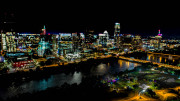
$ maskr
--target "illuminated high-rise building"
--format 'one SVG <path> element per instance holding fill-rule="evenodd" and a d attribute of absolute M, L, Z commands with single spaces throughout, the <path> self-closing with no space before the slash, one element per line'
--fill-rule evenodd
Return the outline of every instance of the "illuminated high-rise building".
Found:
<path fill-rule="evenodd" d="M 158 30 L 158 35 L 157 35 L 154 37 L 155 36 L 151 37 L 150 38 L 150 50 L 158 50 L 162 48 L 161 40 L 162 38 L 162 33 L 161 35 L 160 30 Z"/>
<path fill-rule="evenodd" d="M 120 36 L 117 34 L 120 34 L 120 23 L 115 23 L 115 31 L 114 36 Z"/>
<path fill-rule="evenodd" d="M 14 10 L 13 9 L 9 9 L 9 10 L 0 12 L 0 41 L 1 41 L 0 45 L 1 43 L 0 48 L 1 46 L 0 50 L 5 51 L 12 52 L 16 51 L 15 41 L 14 40 L 15 36 L 14 32 L 15 34 L 16 24 L 16 20 L 14 12 L 13 14 Z"/>
<path fill-rule="evenodd" d="M 8 32 L 7 31 L 6 36 L 7 50 L 7 52 L 16 52 L 16 47 L 15 34 L 17 33 L 13 32 Z"/>
<path fill-rule="evenodd" d="M 94 30 L 86 30 L 85 35 L 85 44 L 86 46 L 84 47 L 88 48 L 92 48 L 93 47 L 92 43 L 95 42 L 94 34 Z"/>
<path fill-rule="evenodd" d="M 123 34 L 121 37 L 121 43 L 120 41 L 121 45 L 120 43 L 122 49 L 126 52 L 131 50 L 133 47 L 132 48 L 133 38 L 134 36 L 131 34 Z"/>
<path fill-rule="evenodd" d="M 6 51 L 7 49 L 6 36 L 6 34 L 5 33 L 1 33 L 1 50 Z"/>
<path fill-rule="evenodd" d="M 103 34 L 99 34 L 99 44 L 103 46 L 103 47 L 107 47 L 107 44 L 109 39 L 109 35 L 107 31 L 105 30 Z"/>
<path fill-rule="evenodd" d="M 55 34 L 56 35 L 52 35 L 51 39 L 52 37 L 52 54 L 56 57 L 60 55 L 58 53 L 59 49 L 58 51 L 59 47 L 59 35 Z"/>
<path fill-rule="evenodd" d="M 158 34 L 159 35 L 155 36 L 156 41 L 157 39 L 156 46 L 158 46 L 154 48 L 159 49 L 163 48 L 162 47 L 161 43 L 162 35 L 160 31 L 160 29 L 158 30 Z"/>
<path fill-rule="evenodd" d="M 73 52 L 77 52 L 78 51 L 79 43 L 79 38 L 77 33 L 72 33 L 72 42 Z"/>
<path fill-rule="evenodd" d="M 80 49 L 84 49 L 82 48 L 85 47 L 85 37 L 84 33 L 80 33 Z"/>
<path fill-rule="evenodd" d="M 48 50 L 52 49 L 50 47 L 50 43 L 42 40 L 39 42 L 38 53 L 39 58 L 40 57 L 44 57 L 43 56 L 47 55 L 47 50 Z"/>
<path fill-rule="evenodd" d="M 46 35 L 46 28 L 44 24 L 44 29 L 43 27 L 41 35 Z"/>
<path fill-rule="evenodd" d="M 105 30 L 103 34 L 107 35 L 106 36 L 106 39 L 109 40 L 109 35 L 107 30 Z"/>
<path fill-rule="evenodd" d="M 132 40 L 132 45 L 134 49 L 141 49 L 142 47 L 142 40 L 140 35 L 135 35 Z"/>
<path fill-rule="evenodd" d="M 115 27 L 114 36 L 115 44 L 116 48 L 120 48 L 120 35 L 121 37 L 120 32 L 120 23 L 115 23 Z"/>
<path fill-rule="evenodd" d="M 1 33 L 1 49 L 2 51 L 11 52 L 16 52 L 16 44 L 17 46 L 16 42 L 17 44 L 15 36 L 16 33 L 14 32 L 7 32 L 5 33 Z"/>
<path fill-rule="evenodd" d="M 159 36 L 161 33 L 159 28 L 158 33 Z"/>
<path fill-rule="evenodd" d="M 73 45 L 72 40 L 72 34 L 70 33 L 59 33 L 59 37 L 60 37 L 59 41 L 60 39 L 59 43 L 60 41 L 59 46 L 59 51 L 58 52 L 60 56 L 62 56 L 66 57 L 67 54 L 72 53 L 73 46 L 72 43 Z"/>

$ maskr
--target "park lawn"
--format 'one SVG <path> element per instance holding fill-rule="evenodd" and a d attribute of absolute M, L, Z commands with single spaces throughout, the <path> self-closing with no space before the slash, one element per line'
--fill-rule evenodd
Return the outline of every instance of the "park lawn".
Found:
<path fill-rule="evenodd" d="M 178 79 L 174 81 L 177 83 L 180 83 L 180 79 Z"/>
<path fill-rule="evenodd" d="M 112 83 L 112 87 L 119 89 L 123 89 L 128 86 L 132 88 L 133 88 L 133 85 L 139 84 L 136 82 L 129 82 L 129 83 L 125 81 L 118 81 L 117 83 L 113 84 Z"/>

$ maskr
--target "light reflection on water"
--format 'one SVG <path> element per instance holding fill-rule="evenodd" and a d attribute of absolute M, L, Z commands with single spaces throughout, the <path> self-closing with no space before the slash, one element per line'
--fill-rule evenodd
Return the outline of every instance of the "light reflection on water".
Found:
<path fill-rule="evenodd" d="M 165 56 L 161 55 L 157 55 L 147 54 L 147 58 L 145 59 L 145 55 L 143 58 L 140 59 L 145 60 L 146 60 L 159 63 L 167 63 L 165 64 L 176 63 L 173 65 L 176 65 L 180 63 L 179 58 L 177 57 L 167 56 L 169 55 Z"/>
<path fill-rule="evenodd" d="M 83 74 L 82 72 L 78 72 L 74 71 L 76 72 L 68 74 L 67 75 L 63 73 L 54 75 L 51 75 L 49 78 L 40 80 L 33 80 L 29 82 L 23 83 L 22 85 L 18 86 L 11 85 L 11 86 L 5 89 L 1 90 L 1 87 L 0 90 L 0 97 L 4 98 L 5 100 L 7 97 L 11 97 L 19 94 L 26 93 L 30 92 L 29 93 L 45 90 L 48 88 L 56 87 L 60 87 L 65 83 L 72 84 L 77 83 L 79 85 L 81 83 L 83 75 L 84 76 L 88 76 Z M 121 71 L 130 70 L 134 69 L 134 67 L 141 65 L 137 63 L 133 63 L 126 61 L 122 60 L 118 60 L 118 62 L 103 64 L 99 64 L 98 66 L 94 67 L 92 67 L 92 69 L 90 73 L 90 75 L 103 75 L 109 73 L 116 73 Z"/>
<path fill-rule="evenodd" d="M 23 84 L 17 87 L 16 87 L 13 85 L 8 88 L 7 89 L 4 93 L 3 91 L 1 96 L 0 94 L 0 98 L 1 97 L 5 99 L 8 97 L 11 97 L 19 94 L 26 93 L 30 92 L 28 93 L 30 93 L 38 91 L 46 90 L 47 88 L 56 87 L 61 87 L 64 83 L 73 84 L 75 83 L 80 84 L 82 79 L 82 73 L 80 72 L 74 72 L 73 74 L 69 74 L 67 75 L 63 73 L 61 74 L 53 75 L 47 79 L 43 79 L 38 81 L 37 80 L 33 80 L 29 82 Z"/>
<path fill-rule="evenodd" d="M 99 64 L 97 67 L 93 68 L 92 67 L 91 73 L 94 75 L 103 75 L 109 73 L 113 74 L 116 73 L 127 70 L 133 70 L 135 66 L 136 67 L 141 65 L 141 64 L 129 62 L 129 61 L 122 60 L 118 60 L 118 63 L 112 63 L 114 64 L 108 63 L 107 65 L 105 64 Z"/>

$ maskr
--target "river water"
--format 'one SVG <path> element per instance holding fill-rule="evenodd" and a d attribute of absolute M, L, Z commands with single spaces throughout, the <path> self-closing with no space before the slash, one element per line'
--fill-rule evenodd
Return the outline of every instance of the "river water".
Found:
<path fill-rule="evenodd" d="M 169 55 L 155 54 L 146 54 L 148 55 L 133 57 L 133 56 L 130 58 L 142 59 L 140 60 L 145 60 L 153 62 L 162 63 L 171 65 L 175 65 L 175 66 L 179 64 L 180 64 L 180 58 L 176 56 L 174 57 Z"/>
<path fill-rule="evenodd" d="M 22 84 L 18 86 L 15 86 L 12 82 L 12 85 L 6 88 L 0 88 L 0 97 L 4 99 L 8 98 L 6 97 L 11 97 L 15 96 L 19 94 L 28 93 L 32 93 L 38 91 L 46 90 L 48 88 L 56 87 L 60 87 L 65 83 L 72 84 L 77 83 L 78 85 L 82 82 L 82 78 L 88 75 L 81 72 L 74 71 L 73 73 L 69 73 L 69 74 L 62 73 L 54 75 L 52 75 L 48 78 L 39 80 L 33 80 Z M 130 70 L 134 69 L 134 67 L 138 66 L 142 65 L 141 64 L 129 62 L 130 61 L 121 60 L 119 60 L 113 63 L 111 63 L 103 64 L 104 63 L 99 64 L 96 66 L 91 68 L 90 75 L 105 75 L 109 73 L 113 74 L 121 71 Z"/>

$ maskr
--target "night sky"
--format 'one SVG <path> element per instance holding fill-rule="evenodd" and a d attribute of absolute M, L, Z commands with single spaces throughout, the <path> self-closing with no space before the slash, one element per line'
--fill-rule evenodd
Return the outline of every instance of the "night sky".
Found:
<path fill-rule="evenodd" d="M 1 9 L 1 17 L 8 14 L 15 19 L 16 25 L 16 31 L 21 32 L 40 33 L 40 30 L 45 24 L 48 32 L 82 32 L 86 29 L 91 29 L 95 30 L 95 33 L 101 33 L 106 29 L 112 36 L 114 32 L 114 23 L 119 22 L 121 23 L 121 34 L 138 34 L 144 36 L 151 35 L 155 35 L 158 33 L 158 29 L 161 29 L 161 33 L 166 37 L 180 37 L 180 18 L 179 11 L 180 7 L 175 3 L 171 3 L 171 4 L 167 2 L 166 4 L 153 2 L 147 2 L 134 4 L 134 3 L 124 5 L 120 3 L 118 4 L 114 3 L 113 6 L 107 2 L 106 4 L 95 4 L 91 3 L 81 4 L 70 4 L 49 5 L 43 6 L 45 5 L 33 6 L 24 6 L 20 8 L 7 8 Z"/>

